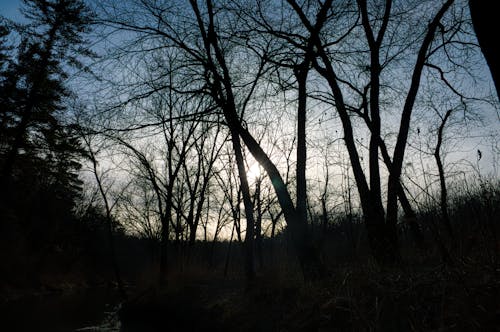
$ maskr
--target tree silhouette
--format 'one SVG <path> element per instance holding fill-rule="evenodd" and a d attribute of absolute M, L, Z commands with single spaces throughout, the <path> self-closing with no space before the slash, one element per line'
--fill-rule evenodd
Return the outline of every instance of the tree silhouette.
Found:
<path fill-rule="evenodd" d="M 75 57 L 87 53 L 80 48 L 85 42 L 81 35 L 89 23 L 89 14 L 86 10 L 82 1 L 74 1 L 60 0 L 56 1 L 38 0 L 25 0 L 23 13 L 30 22 L 25 25 L 16 24 L 15 28 L 21 35 L 22 41 L 18 48 L 17 61 L 11 61 L 4 75 L 5 79 L 2 83 L 2 103 L 4 107 L 4 122 L 2 126 L 9 131 L 7 142 L 8 146 L 2 165 L 1 176 L 4 182 L 11 176 L 20 148 L 26 149 L 30 146 L 42 145 L 37 140 L 49 141 L 45 136 L 54 131 L 60 123 L 58 115 L 66 109 L 62 101 L 70 94 L 64 83 L 67 74 L 63 68 L 67 65 L 82 65 Z"/>
<path fill-rule="evenodd" d="M 12 222 L 20 225 L 22 235 L 32 241 L 36 240 L 44 247 L 49 247 L 53 243 L 55 234 L 68 219 L 72 219 L 75 202 L 81 191 L 82 182 L 78 179 L 82 152 L 75 128 L 63 118 L 68 109 L 71 93 L 65 82 L 68 75 L 67 70 L 72 67 L 82 68 L 82 64 L 77 58 L 91 53 L 80 48 L 86 43 L 82 36 L 88 27 L 90 20 L 90 16 L 83 2 L 78 0 L 25 0 L 23 10 L 28 24 L 7 24 L 11 29 L 19 34 L 21 42 L 11 52 L 4 42 L 1 48 L 0 115 L 0 211 L 2 222 Z M 2 27 L 1 35 L 6 36 L 9 31 Z"/>
<path fill-rule="evenodd" d="M 496 23 L 497 15 L 491 4 L 485 1 L 475 0 L 469 0 L 469 4 L 472 21 L 480 47 L 487 62 L 496 88 L 498 98 L 500 99 L 500 52 L 498 48 L 498 42 L 495 32 L 498 28 L 498 23 Z"/>

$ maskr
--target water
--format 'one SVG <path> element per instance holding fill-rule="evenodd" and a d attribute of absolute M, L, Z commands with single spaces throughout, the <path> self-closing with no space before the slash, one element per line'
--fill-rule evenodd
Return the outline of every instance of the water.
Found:
<path fill-rule="evenodd" d="M 1 331 L 39 331 L 61 332 L 76 331 L 119 331 L 119 325 L 115 314 L 118 302 L 117 295 L 108 289 L 99 288 L 76 291 L 27 295 L 15 300 L 0 303 Z"/>

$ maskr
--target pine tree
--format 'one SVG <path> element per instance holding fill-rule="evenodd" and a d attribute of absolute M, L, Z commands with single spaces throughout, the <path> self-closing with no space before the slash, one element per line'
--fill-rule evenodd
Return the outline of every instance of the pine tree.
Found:
<path fill-rule="evenodd" d="M 88 51 L 84 50 L 85 42 L 82 36 L 89 24 L 90 16 L 82 0 L 23 0 L 23 13 L 30 23 L 23 25 L 18 24 L 14 26 L 23 38 L 17 50 L 17 61 L 12 61 L 4 74 L 5 79 L 0 89 L 1 103 L 3 107 L 3 121 L 2 126 L 5 130 L 3 142 L 8 147 L 3 156 L 3 161 L 0 175 L 3 182 L 8 182 L 12 176 L 19 153 L 40 145 L 39 140 L 46 140 L 46 134 L 51 132 L 58 127 L 61 116 L 65 110 L 64 99 L 69 96 L 69 92 L 64 85 L 64 81 L 67 75 L 64 68 L 70 65 L 79 65 L 78 56 L 88 55 Z"/>
<path fill-rule="evenodd" d="M 3 238 L 0 242 L 6 246 L 22 238 L 34 250 L 45 249 L 60 240 L 60 235 L 73 219 L 73 211 L 75 202 L 82 189 L 78 174 L 83 153 L 73 127 L 65 119 L 68 103 L 73 97 L 65 82 L 71 68 L 82 66 L 79 59 L 91 54 L 85 49 L 86 43 L 84 36 L 90 25 L 90 13 L 82 0 L 23 0 L 23 12 L 28 24 L 7 23 L 0 26 L 0 232 Z M 13 49 L 8 47 L 8 36 L 11 29 L 19 35 L 20 43 Z"/>

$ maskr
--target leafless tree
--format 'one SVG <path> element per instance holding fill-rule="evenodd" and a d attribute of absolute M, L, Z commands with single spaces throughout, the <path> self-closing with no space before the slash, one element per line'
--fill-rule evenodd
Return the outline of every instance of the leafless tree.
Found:
<path fill-rule="evenodd" d="M 192 78 L 186 82 L 192 83 L 177 89 L 182 93 L 194 93 L 209 97 L 214 105 L 221 111 L 230 132 L 237 164 L 247 223 L 247 257 L 251 257 L 253 250 L 253 235 L 248 233 L 253 231 L 253 210 L 244 163 L 241 144 L 241 138 L 252 155 L 263 167 L 269 175 L 274 186 L 303 266 L 305 270 L 319 270 L 309 266 L 318 265 L 318 257 L 308 237 L 307 225 L 301 222 L 286 186 L 276 166 L 241 121 L 242 116 L 265 68 L 265 58 L 264 54 L 253 55 L 255 66 L 249 74 L 254 74 L 253 78 L 248 75 L 240 76 L 245 79 L 239 83 L 230 65 L 242 54 L 242 41 L 237 34 L 226 35 L 229 28 L 237 26 L 237 19 L 226 12 L 214 8 L 212 1 L 207 1 L 202 4 L 196 1 L 189 1 L 190 9 L 181 3 L 176 3 L 169 7 L 162 7 L 157 3 L 144 1 L 140 4 L 136 3 L 151 21 L 146 20 L 144 15 L 139 19 L 133 15 L 126 17 L 115 15 L 108 16 L 105 23 L 110 26 L 128 30 L 144 37 L 156 37 L 164 40 L 164 44 L 176 49 L 184 55 L 186 66 L 182 68 Z M 178 16 L 181 11 L 186 21 L 175 25 L 170 19 L 173 15 Z M 250 258 L 247 263 L 247 272 L 250 277 L 253 273 L 253 263 Z"/>
<path fill-rule="evenodd" d="M 112 208 L 113 208 L 108 199 L 108 195 L 103 183 L 101 174 L 98 165 L 97 153 L 91 136 L 85 133 L 81 132 L 81 138 L 85 145 L 86 151 L 92 165 L 92 172 L 100 193 L 105 209 L 107 225 L 107 234 L 110 251 L 110 259 L 118 289 L 123 300 L 127 299 L 127 295 L 121 275 L 117 260 L 114 237 L 114 222 L 112 214 Z"/>
<path fill-rule="evenodd" d="M 381 91 L 383 70 L 396 57 L 403 53 L 405 49 L 391 50 L 390 44 L 396 36 L 394 28 L 390 24 L 398 21 L 392 19 L 395 10 L 399 12 L 400 8 L 393 8 L 393 1 L 386 1 L 378 12 L 371 12 L 372 8 L 366 1 L 359 1 L 351 7 L 354 14 L 350 25 L 346 24 L 344 31 L 336 31 L 336 39 L 329 38 L 319 29 L 317 23 L 322 17 L 320 13 L 331 10 L 335 13 L 337 3 L 326 1 L 318 8 L 316 21 L 312 21 L 305 8 L 294 1 L 288 1 L 310 35 L 308 39 L 313 40 L 316 53 L 316 58 L 313 64 L 315 69 L 326 81 L 331 91 L 336 109 L 344 129 L 344 139 L 349 155 L 358 190 L 373 253 L 380 264 L 393 264 L 400 259 L 396 227 L 397 222 L 398 192 L 400 185 L 400 177 L 410 125 L 411 116 L 418 92 L 422 75 L 427 59 L 434 50 L 433 42 L 437 31 L 442 25 L 441 21 L 454 2 L 450 0 L 439 5 L 427 19 L 431 21 L 422 32 L 421 38 L 411 41 L 418 51 L 411 72 L 411 79 L 402 106 L 401 119 L 393 154 L 389 169 L 387 211 L 383 207 L 379 158 L 379 152 L 382 148 L 381 137 Z M 369 56 L 366 67 L 368 71 L 366 79 L 368 83 L 364 88 L 360 88 L 340 76 L 344 71 L 337 63 L 329 50 L 350 36 L 363 37 Z M 353 119 L 351 114 L 356 114 L 367 122 L 370 132 L 369 159 L 369 183 L 361 163 L 353 128 Z M 361 101 L 360 106 L 350 106 L 350 92 L 358 95 Z M 358 34 L 358 23 L 362 32 Z"/>

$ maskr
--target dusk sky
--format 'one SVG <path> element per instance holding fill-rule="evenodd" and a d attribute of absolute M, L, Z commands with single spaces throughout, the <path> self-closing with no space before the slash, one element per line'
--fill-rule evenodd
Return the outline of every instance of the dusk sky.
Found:
<path fill-rule="evenodd" d="M 16 17 L 19 13 L 18 9 L 20 2 L 19 0 L 0 0 L 0 15 L 1 15 L 7 18 L 12 19 Z"/>
<path fill-rule="evenodd" d="M 0 313 L 2 331 L 99 331 L 103 332 L 224 331 L 379 331 L 498 330 L 500 282 L 500 58 L 494 2 L 475 0 L 0 0 Z"/>

